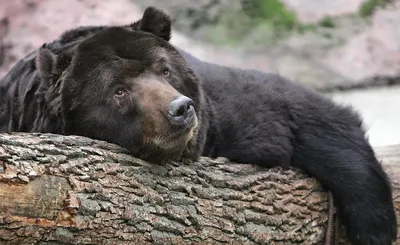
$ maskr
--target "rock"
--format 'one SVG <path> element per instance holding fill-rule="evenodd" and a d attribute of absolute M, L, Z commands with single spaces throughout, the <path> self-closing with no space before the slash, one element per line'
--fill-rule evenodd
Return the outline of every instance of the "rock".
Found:
<path fill-rule="evenodd" d="M 330 67 L 334 71 L 340 74 L 348 79 L 359 83 L 374 77 L 400 77 L 400 31 L 399 27 L 400 19 L 400 3 L 395 6 L 391 6 L 377 11 L 372 20 L 372 27 L 351 38 L 347 41 L 346 45 L 330 50 L 326 58 L 323 60 L 326 66 Z"/>
<path fill-rule="evenodd" d="M 240 9 L 241 6 L 240 1 L 224 0 L 176 0 L 172 1 L 152 0 L 134 1 L 143 8 L 153 5 L 165 10 L 172 16 L 173 21 L 173 25 L 180 30 L 189 31 L 189 32 L 199 28 L 204 25 L 211 24 L 215 23 L 220 16 L 222 12 L 229 8 L 232 9 L 233 5 L 236 9 Z"/>
<path fill-rule="evenodd" d="M 18 60 L 39 47 L 44 43 L 54 40 L 64 31 L 82 25 L 99 25 L 106 24 L 111 25 L 126 24 L 138 20 L 141 16 L 145 7 L 152 5 L 165 9 L 166 2 L 154 0 L 152 1 L 139 1 L 142 7 L 139 7 L 134 1 L 126 0 L 107 1 L 85 0 L 78 1 L 60 0 L 56 1 L 46 0 L 35 0 L 29 1 L 17 0 L 4 2 L 0 11 L 0 29 L 0 79 L 4 76 Z M 258 69 L 266 71 L 268 67 L 265 56 L 254 56 L 245 58 L 229 50 L 224 52 L 224 48 L 219 48 L 189 39 L 174 29 L 171 42 L 175 45 L 184 49 L 189 50 L 196 56 L 205 60 L 215 62 L 226 65 L 230 65 Z M 182 3 L 185 7 L 194 6 L 194 1 L 198 5 L 205 5 L 209 6 L 214 1 L 208 0 L 200 1 L 180 0 L 180 1 L 168 3 L 177 6 Z M 171 13 L 167 7 L 166 11 Z M 242 63 L 246 63 L 245 67 Z"/>
<path fill-rule="evenodd" d="M 302 23 L 314 23 L 319 21 L 323 19 L 324 17 L 329 16 L 333 17 L 357 12 L 361 5 L 367 0 L 280 0 L 285 4 L 289 10 L 293 11 Z"/>
<path fill-rule="evenodd" d="M 302 53 L 297 50 L 282 46 L 280 49 L 276 48 L 268 52 L 269 59 L 274 60 L 271 66 L 271 70 L 300 83 L 318 90 L 322 90 L 328 87 L 334 87 L 343 84 L 348 84 L 350 81 L 334 72 L 322 64 L 318 60 L 311 57 L 306 54 Z"/>
<path fill-rule="evenodd" d="M 324 61 L 331 50 L 334 50 L 346 44 L 346 40 L 353 36 L 363 32 L 369 28 L 368 22 L 362 19 L 351 17 L 344 17 L 335 21 L 337 27 L 333 28 L 328 28 L 320 27 L 311 32 L 307 32 L 303 34 L 294 34 L 279 43 L 278 46 L 281 46 L 281 52 L 273 57 L 278 70 L 283 71 L 285 75 L 292 79 L 322 91 L 351 86 L 357 82 L 348 77 L 344 76 L 335 70 L 333 66 L 338 64 L 327 65 Z M 277 47 L 273 47 L 274 50 L 280 49 Z"/>
<path fill-rule="evenodd" d="M 256 69 L 267 72 L 272 70 L 270 62 L 271 60 L 267 58 L 267 54 L 261 52 L 258 54 L 247 55 L 243 52 L 230 48 L 222 47 L 218 47 L 199 41 L 191 39 L 183 35 L 178 32 L 174 32 L 171 39 L 171 43 L 178 47 L 188 51 L 200 59 L 206 61 L 220 64 L 225 65 L 238 67 L 252 69 Z"/>
<path fill-rule="evenodd" d="M 32 0 L 28 1 L 18 0 L 13 1 L 2 1 L 0 11 L 0 20 L 3 20 L 3 25 L 0 24 L 0 38 L 4 36 L 0 42 L 2 52 L 0 54 L 0 64 L 2 64 L 0 70 L 0 78 L 2 78 L 14 64 L 17 61 L 46 42 L 56 39 L 60 34 L 66 30 L 82 25 L 117 24 L 127 24 L 140 18 L 142 14 L 142 10 L 137 7 L 132 1 L 126 0 L 104 1 L 89 0 L 73 1 L 62 0 L 58 1 L 44 0 Z"/>

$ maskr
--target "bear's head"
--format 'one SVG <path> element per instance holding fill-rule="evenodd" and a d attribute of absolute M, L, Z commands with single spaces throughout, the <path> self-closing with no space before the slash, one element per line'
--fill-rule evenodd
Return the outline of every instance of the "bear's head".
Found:
<path fill-rule="evenodd" d="M 151 7 L 146 9 L 141 20 L 135 23 L 136 30 L 126 27 L 109 27 L 75 45 L 68 47 L 56 54 L 43 47 L 37 52 L 36 65 L 41 77 L 42 85 L 46 91 L 46 100 L 62 123 L 62 134 L 80 135 L 115 143 L 128 149 L 136 156 L 152 162 L 163 162 L 169 160 L 178 160 L 182 157 L 196 159 L 200 153 L 199 140 L 201 132 L 204 97 L 199 81 L 182 56 L 169 42 L 171 31 L 171 22 L 169 16 L 157 9 Z"/>

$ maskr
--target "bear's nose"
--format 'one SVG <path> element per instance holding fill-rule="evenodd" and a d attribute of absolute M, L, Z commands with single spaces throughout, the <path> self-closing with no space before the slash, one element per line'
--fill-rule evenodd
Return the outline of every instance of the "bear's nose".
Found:
<path fill-rule="evenodd" d="M 194 111 L 194 106 L 193 108 L 194 103 L 191 99 L 185 96 L 181 95 L 172 101 L 169 106 L 168 115 L 170 119 L 174 124 L 178 124 L 182 125 L 188 123 L 188 119 L 192 118 Z"/>

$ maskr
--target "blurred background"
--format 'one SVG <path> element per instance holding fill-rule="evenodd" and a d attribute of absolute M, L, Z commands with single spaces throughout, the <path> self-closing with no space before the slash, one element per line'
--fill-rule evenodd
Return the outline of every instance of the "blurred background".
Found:
<path fill-rule="evenodd" d="M 2 0 L 0 4 L 0 77 L 2 78 L 16 62 L 45 42 L 50 42 L 66 30 L 83 25 L 117 25 L 130 23 L 140 19 L 145 7 L 152 5 L 164 10 L 173 17 L 173 44 L 204 60 L 226 65 L 257 69 L 268 72 L 277 72 L 295 81 L 311 87 L 341 103 L 354 106 L 362 114 L 371 144 L 376 146 L 400 143 L 400 0 L 170 0 L 110 0 L 18 0 L 8 1 Z"/>

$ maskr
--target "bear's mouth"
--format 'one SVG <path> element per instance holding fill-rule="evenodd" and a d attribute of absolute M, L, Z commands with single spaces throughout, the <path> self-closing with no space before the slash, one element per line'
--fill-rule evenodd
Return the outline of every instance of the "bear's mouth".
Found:
<path fill-rule="evenodd" d="M 173 142 L 183 140 L 186 138 L 188 139 L 186 140 L 190 140 L 192 132 L 196 123 L 194 121 L 191 125 L 174 132 L 172 134 L 168 135 L 165 137 L 165 141 L 169 142 Z"/>
<path fill-rule="evenodd" d="M 157 136 L 153 138 L 149 141 L 144 144 L 140 150 L 139 158 L 155 163 L 160 164 L 170 160 L 176 160 L 180 158 L 185 148 L 187 147 L 188 143 L 196 137 L 198 128 L 198 117 L 194 114 L 191 122 L 185 127 L 178 128 L 172 129 L 167 133 L 163 135 Z"/>
<path fill-rule="evenodd" d="M 171 125 L 171 127 L 170 131 L 161 137 L 158 138 L 156 145 L 157 145 L 162 148 L 169 149 L 179 147 L 184 148 L 191 139 L 193 137 L 193 133 L 198 126 L 198 119 L 196 115 L 197 114 L 193 112 L 189 116 L 184 124 L 178 126 L 176 125 Z"/>

